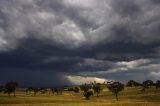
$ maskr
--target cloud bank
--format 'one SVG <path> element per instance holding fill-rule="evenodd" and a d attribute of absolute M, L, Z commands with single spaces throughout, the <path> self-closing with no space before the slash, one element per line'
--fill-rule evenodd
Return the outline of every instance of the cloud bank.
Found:
<path fill-rule="evenodd" d="M 71 75 L 80 76 L 97 77 L 109 79 L 117 79 L 123 81 L 125 81 L 132 78 L 141 81 L 147 79 L 151 79 L 155 80 L 158 79 L 160 62 L 159 56 L 160 50 L 160 30 L 159 32 L 160 24 L 160 2 L 156 0 L 100 0 L 60 0 L 0 0 L 0 62 L 1 81 L 16 80 L 29 85 L 31 81 L 35 84 L 39 85 L 39 82 L 44 81 L 41 85 L 56 85 L 58 84 L 63 85 L 63 81 L 57 79 L 61 78 L 65 80 L 65 76 Z M 22 77 L 16 77 L 24 73 L 27 73 Z M 30 75 L 35 76 L 34 79 L 30 79 Z M 69 84 L 69 81 L 66 81 L 65 84 Z M 7 77 L 10 73 L 11 77 Z"/>

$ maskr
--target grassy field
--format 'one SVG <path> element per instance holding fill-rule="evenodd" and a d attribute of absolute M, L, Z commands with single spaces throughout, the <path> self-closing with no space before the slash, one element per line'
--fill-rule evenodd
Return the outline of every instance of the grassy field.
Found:
<path fill-rule="evenodd" d="M 32 93 L 26 94 L 25 92 L 18 90 L 16 93 L 17 96 L 15 97 L 7 97 L 9 96 L 1 93 L 0 96 L 0 106 L 160 106 L 160 91 L 159 91 L 155 94 L 154 92 L 155 88 L 151 88 L 146 91 L 145 93 L 143 92 L 141 92 L 141 88 L 135 87 L 137 88 L 127 88 L 126 86 L 125 90 L 120 93 L 119 94 L 119 101 L 117 102 L 114 95 L 106 89 L 104 89 L 101 93 L 99 97 L 95 97 L 97 96 L 95 95 L 90 98 L 90 100 L 85 100 L 85 99 L 82 95 L 82 93 L 78 93 L 78 94 L 73 92 L 69 93 L 70 92 L 65 92 L 61 95 L 51 94 L 50 95 L 48 91 L 46 94 L 38 94 L 35 96 L 34 97 Z"/>

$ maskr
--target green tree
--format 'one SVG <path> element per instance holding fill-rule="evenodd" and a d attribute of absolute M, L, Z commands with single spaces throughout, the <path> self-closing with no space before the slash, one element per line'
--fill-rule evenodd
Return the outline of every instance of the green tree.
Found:
<path fill-rule="evenodd" d="M 94 93 L 98 94 L 97 95 L 97 98 L 99 94 L 102 89 L 100 84 L 98 83 L 94 85 L 93 86 Z"/>
<path fill-rule="evenodd" d="M 153 81 L 149 80 L 147 80 L 143 82 L 142 85 L 142 91 L 144 91 L 145 93 L 146 89 L 152 88 L 150 87 L 154 85 Z"/>
<path fill-rule="evenodd" d="M 79 89 L 80 91 L 79 87 L 74 87 L 74 91 L 75 93 L 79 93 Z"/>
<path fill-rule="evenodd" d="M 4 91 L 4 86 L 0 85 L 0 93 Z"/>
<path fill-rule="evenodd" d="M 93 94 L 93 92 L 91 91 L 86 91 L 88 92 L 84 92 L 83 94 L 86 99 L 89 100 L 90 98 Z"/>
<path fill-rule="evenodd" d="M 63 91 L 63 89 L 61 88 L 51 88 L 51 90 L 54 95 L 55 92 L 58 96 L 58 94 L 62 95 Z"/>
<path fill-rule="evenodd" d="M 133 80 L 129 80 L 126 85 L 128 87 L 142 86 L 141 85 L 140 83 Z"/>
<path fill-rule="evenodd" d="M 89 99 L 93 94 L 93 92 L 89 90 L 92 88 L 90 85 L 84 84 L 85 85 L 81 85 L 80 88 L 83 92 L 83 95 L 88 101 Z"/>
<path fill-rule="evenodd" d="M 160 80 L 157 80 L 155 84 L 156 88 L 155 92 L 156 94 L 157 90 L 160 90 Z"/>
<path fill-rule="evenodd" d="M 91 90 L 91 86 L 90 86 L 86 84 L 82 85 L 81 84 L 80 89 L 85 92 L 87 92 L 90 88 Z"/>
<path fill-rule="evenodd" d="M 16 82 L 7 82 L 5 85 L 5 89 L 4 93 L 6 93 L 10 96 L 11 93 L 14 93 L 14 96 L 16 96 L 15 93 L 16 87 L 17 89 L 18 83 Z"/>
<path fill-rule="evenodd" d="M 116 96 L 116 100 L 118 101 L 118 93 L 124 89 L 124 85 L 122 83 L 118 82 L 114 82 L 112 83 L 107 86 L 110 91 Z"/>

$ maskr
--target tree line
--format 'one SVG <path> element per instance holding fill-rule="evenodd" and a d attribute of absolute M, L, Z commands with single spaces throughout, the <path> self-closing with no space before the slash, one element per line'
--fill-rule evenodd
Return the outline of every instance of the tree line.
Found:
<path fill-rule="evenodd" d="M 53 94 L 61 95 L 63 92 L 64 91 L 71 92 L 80 93 L 81 90 L 83 95 L 87 100 L 89 100 L 91 96 L 96 95 L 98 97 L 100 93 L 103 89 L 102 85 L 105 85 L 108 89 L 110 91 L 115 95 L 117 102 L 118 100 L 118 96 L 119 92 L 123 91 L 125 87 L 138 87 L 138 86 L 142 88 L 141 91 L 144 92 L 148 89 L 152 87 L 153 86 L 155 86 L 155 94 L 159 89 L 160 91 L 160 80 L 157 80 L 155 83 L 151 80 L 147 80 L 141 83 L 137 82 L 133 80 L 129 80 L 126 84 L 126 85 L 122 83 L 117 81 L 111 82 L 107 82 L 107 84 L 103 83 L 104 84 L 99 83 L 85 84 L 73 87 L 60 87 L 48 88 L 44 88 L 28 87 L 25 91 L 27 95 L 29 92 L 33 92 L 35 96 L 38 92 L 43 93 L 41 94 L 48 92 L 48 91 L 52 93 Z M 18 87 L 18 83 L 16 82 L 10 81 L 12 82 L 7 82 L 4 86 L 0 85 L 0 92 L 2 92 L 6 94 L 8 94 L 8 96 L 11 96 L 12 93 L 15 98 L 16 96 L 15 92 L 17 87 Z"/>

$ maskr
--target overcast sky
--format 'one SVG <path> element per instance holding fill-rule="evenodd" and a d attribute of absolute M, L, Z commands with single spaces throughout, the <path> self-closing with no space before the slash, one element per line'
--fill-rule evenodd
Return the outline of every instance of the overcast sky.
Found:
<path fill-rule="evenodd" d="M 86 81 L 94 80 L 99 81 L 103 81 L 107 79 L 117 80 L 125 82 L 131 79 L 142 82 L 147 79 L 155 80 L 160 79 L 160 4 L 160 0 L 0 0 L 0 83 L 3 83 L 7 81 L 17 81 L 24 86 L 55 86 L 76 83 L 83 83 L 78 81 L 86 79 Z"/>

